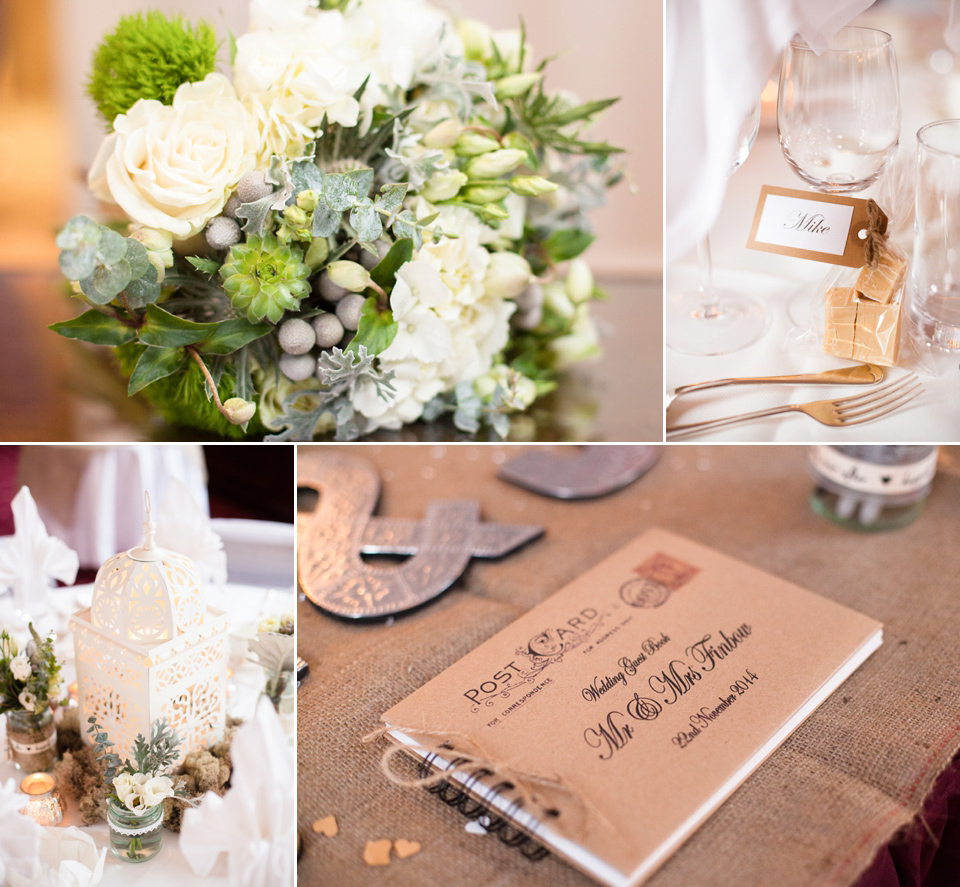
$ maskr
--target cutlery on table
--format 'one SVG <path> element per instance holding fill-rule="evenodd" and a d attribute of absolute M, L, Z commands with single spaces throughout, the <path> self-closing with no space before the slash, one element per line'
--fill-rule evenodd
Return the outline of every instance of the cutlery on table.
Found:
<path fill-rule="evenodd" d="M 832 400 L 824 400 L 798 404 L 789 404 L 748 413 L 667 427 L 666 434 L 684 434 L 712 429 L 744 421 L 790 412 L 803 412 L 822 424 L 835 427 L 842 427 L 860 424 L 885 416 L 907 403 L 923 391 L 918 379 L 911 374 L 898 381 L 862 394 L 853 395 Z"/>
<path fill-rule="evenodd" d="M 823 372 L 772 376 L 727 378 L 683 385 L 665 394 L 665 409 L 669 407 L 677 397 L 683 394 L 710 388 L 741 384 L 787 383 L 798 384 L 842 384 L 863 385 L 883 381 L 885 370 L 880 366 L 867 363 Z"/>

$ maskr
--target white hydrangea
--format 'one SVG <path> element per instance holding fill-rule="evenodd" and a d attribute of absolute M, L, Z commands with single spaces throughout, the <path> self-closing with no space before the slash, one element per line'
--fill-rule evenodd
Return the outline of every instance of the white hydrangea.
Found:
<path fill-rule="evenodd" d="M 432 227 L 457 233 L 457 238 L 439 237 L 424 244 L 411 261 L 399 269 L 390 304 L 400 328 L 392 345 L 379 355 L 380 368 L 393 371 L 396 394 L 386 400 L 380 397 L 372 383 L 361 382 L 353 398 L 355 409 L 377 427 L 398 428 L 421 417 L 424 405 L 439 393 L 451 391 L 460 381 L 471 381 L 489 372 L 497 355 L 505 348 L 509 337 L 509 320 L 517 305 L 504 296 L 504 289 L 494 277 L 486 287 L 492 256 L 483 244 L 492 240 L 493 232 L 466 209 L 444 206 Z M 420 218 L 437 210 L 422 200 L 414 207 Z"/>

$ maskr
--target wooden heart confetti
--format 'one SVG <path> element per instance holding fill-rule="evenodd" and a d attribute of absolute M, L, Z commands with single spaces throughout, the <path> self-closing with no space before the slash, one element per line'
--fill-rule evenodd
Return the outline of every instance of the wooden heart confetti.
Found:
<path fill-rule="evenodd" d="M 393 847 L 397 855 L 400 859 L 405 859 L 421 851 L 421 844 L 416 841 L 410 841 L 403 839 L 397 839 L 394 843 Z"/>
<path fill-rule="evenodd" d="M 334 815 L 329 815 L 314 822 L 312 826 L 314 832 L 330 837 L 335 837 L 338 833 L 338 826 Z"/>
<path fill-rule="evenodd" d="M 392 842 L 388 839 L 383 839 L 374 841 L 367 841 L 365 847 L 363 855 L 364 862 L 369 866 L 384 866 L 390 864 L 390 853 Z"/>

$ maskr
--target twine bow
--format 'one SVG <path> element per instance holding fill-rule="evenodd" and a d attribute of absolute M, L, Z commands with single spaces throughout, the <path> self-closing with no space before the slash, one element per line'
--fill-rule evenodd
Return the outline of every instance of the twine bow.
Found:
<path fill-rule="evenodd" d="M 572 788 L 562 782 L 560 778 L 518 773 L 503 765 L 494 762 L 479 749 L 463 750 L 460 746 L 468 742 L 465 737 L 454 737 L 418 730 L 415 735 L 418 742 L 417 755 L 436 755 L 452 763 L 449 768 L 435 770 L 425 777 L 409 778 L 398 773 L 393 767 L 393 759 L 398 753 L 415 751 L 397 743 L 388 735 L 390 727 L 382 727 L 363 737 L 362 742 L 367 743 L 386 737 L 390 742 L 381 757 L 381 770 L 390 781 L 402 787 L 430 787 L 459 774 L 467 776 L 484 769 L 493 781 L 510 783 L 519 806 L 531 812 L 542 822 L 548 822 L 552 829 L 572 840 L 578 841 L 591 831 L 591 824 L 599 820 L 609 829 L 611 824 L 595 807 L 587 802 Z M 454 740 L 458 746 L 455 750 L 450 747 Z"/>
<path fill-rule="evenodd" d="M 867 223 L 864 249 L 865 265 L 871 269 L 875 269 L 879 263 L 883 248 L 887 238 L 888 219 L 884 212 L 873 199 L 868 199 L 867 204 Z"/>

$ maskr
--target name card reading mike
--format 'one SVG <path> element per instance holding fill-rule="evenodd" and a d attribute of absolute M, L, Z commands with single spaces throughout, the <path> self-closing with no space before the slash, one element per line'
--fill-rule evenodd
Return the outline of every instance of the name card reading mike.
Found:
<path fill-rule="evenodd" d="M 869 221 L 867 200 L 843 196 L 763 186 L 747 244 L 748 248 L 837 265 L 859 267 L 865 264 L 865 244 Z M 883 216 L 882 226 L 887 222 Z"/>
<path fill-rule="evenodd" d="M 569 584 L 382 715 L 390 735 L 405 752 L 444 772 L 451 791 L 467 795 L 476 816 L 481 804 L 604 885 L 633 887 L 648 878 L 786 737 L 882 643 L 882 628 L 876 621 L 741 562 L 667 532 L 652 530 Z"/>

